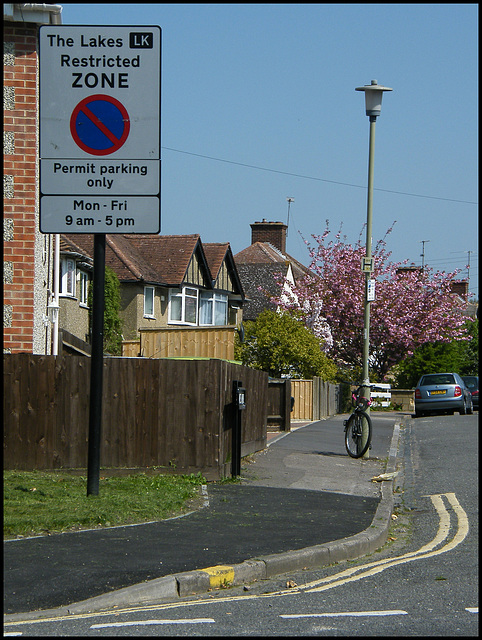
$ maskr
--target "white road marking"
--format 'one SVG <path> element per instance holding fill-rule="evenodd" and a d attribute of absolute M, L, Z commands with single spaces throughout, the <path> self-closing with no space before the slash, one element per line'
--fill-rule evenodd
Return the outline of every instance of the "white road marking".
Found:
<path fill-rule="evenodd" d="M 153 625 L 182 624 L 192 624 L 213 623 L 216 621 L 211 618 L 197 618 L 195 619 L 163 619 L 140 621 L 131 621 L 114 623 L 110 623 L 91 625 L 90 629 L 98 629 L 114 627 L 142 626 Z"/>
<path fill-rule="evenodd" d="M 306 614 L 288 614 L 280 615 L 279 617 L 286 619 L 321 617 L 353 617 L 376 616 L 406 615 L 409 613 L 403 610 L 382 610 L 380 611 L 371 611 L 349 612 L 320 613 Z"/>
<path fill-rule="evenodd" d="M 467 611 L 470 613 L 478 613 L 479 611 L 478 607 L 467 607 L 466 610 Z"/>

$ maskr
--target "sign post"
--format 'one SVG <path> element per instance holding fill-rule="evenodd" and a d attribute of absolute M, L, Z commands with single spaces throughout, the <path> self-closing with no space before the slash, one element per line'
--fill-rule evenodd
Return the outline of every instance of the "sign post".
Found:
<path fill-rule="evenodd" d="M 104 327 L 104 311 L 105 303 L 104 296 L 105 274 L 105 234 L 94 234 L 94 253 L 93 312 L 92 327 L 91 363 L 89 412 L 89 426 L 87 472 L 87 495 L 99 495 L 100 462 L 102 402 L 103 384 L 103 349 Z"/>
<path fill-rule="evenodd" d="M 40 232 L 45 233 L 94 233 L 94 265 L 92 339 L 87 485 L 87 495 L 98 495 L 99 488 L 102 402 L 105 257 L 105 233 L 160 233 L 160 148 L 161 50 L 161 30 L 159 26 L 97 26 L 43 25 L 39 29 L 40 160 Z"/>

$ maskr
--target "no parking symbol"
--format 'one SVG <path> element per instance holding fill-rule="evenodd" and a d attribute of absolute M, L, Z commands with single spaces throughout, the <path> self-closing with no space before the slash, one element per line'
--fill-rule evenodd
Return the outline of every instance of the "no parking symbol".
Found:
<path fill-rule="evenodd" d="M 92 155 L 101 156 L 109 155 L 120 149 L 128 138 L 130 127 L 130 121 L 128 113 L 123 104 L 113 97 L 101 94 L 97 94 L 83 99 L 73 110 L 70 121 L 70 129 L 72 137 L 77 145 L 84 151 Z"/>

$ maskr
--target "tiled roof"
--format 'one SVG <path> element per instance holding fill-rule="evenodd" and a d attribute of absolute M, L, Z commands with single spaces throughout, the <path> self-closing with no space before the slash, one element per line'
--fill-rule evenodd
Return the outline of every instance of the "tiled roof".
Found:
<path fill-rule="evenodd" d="M 192 256 L 200 240 L 200 235 L 163 236 L 152 234 L 106 234 L 106 264 L 112 268 L 121 281 L 141 281 L 176 286 L 182 282 Z M 61 241 L 66 250 L 69 245 L 93 259 L 93 234 L 62 234 Z"/>
<path fill-rule="evenodd" d="M 196 253 L 200 267 L 204 274 L 205 282 L 209 283 L 216 280 L 219 274 L 224 260 L 234 279 L 236 287 L 242 292 L 241 286 L 229 243 L 212 243 L 202 244 L 199 234 L 182 235 L 128 234 L 106 234 L 106 264 L 112 268 L 120 280 L 124 282 L 142 281 L 165 286 L 178 286 L 184 281 L 192 256 Z M 61 250 L 83 254 L 92 260 L 93 256 L 94 238 L 93 234 L 61 234 Z"/>
<path fill-rule="evenodd" d="M 237 267 L 242 284 L 246 297 L 243 307 L 243 320 L 254 320 L 264 308 L 274 309 L 275 305 L 269 301 L 271 296 L 276 296 L 280 294 L 280 287 L 277 282 L 280 276 L 286 276 L 288 267 L 286 265 L 278 263 L 260 263 L 256 264 L 238 264 Z"/>
<path fill-rule="evenodd" d="M 185 235 L 166 235 L 162 236 L 149 234 L 127 234 L 123 237 L 126 245 L 131 246 L 149 267 L 148 278 L 144 277 L 141 279 L 173 286 L 181 285 L 193 254 L 200 243 L 200 238 L 199 234 Z M 109 236 L 113 242 L 117 242 L 118 236 Z"/>
<path fill-rule="evenodd" d="M 204 252 L 213 278 L 215 281 L 217 278 L 229 248 L 229 243 L 203 243 Z"/>
<path fill-rule="evenodd" d="M 264 308 L 274 309 L 275 305 L 269 299 L 280 294 L 282 289 L 278 283 L 280 277 L 287 277 L 289 264 L 295 281 L 308 274 L 314 275 L 307 268 L 290 255 L 281 251 L 268 242 L 255 242 L 234 256 L 237 268 L 246 297 L 245 303 L 243 307 L 243 320 L 254 320 Z"/>
<path fill-rule="evenodd" d="M 214 283 L 222 288 L 222 277 L 220 277 L 223 264 L 227 265 L 225 266 L 235 292 L 244 298 L 244 291 L 236 264 L 229 243 L 204 243 L 203 247 L 212 277 Z"/>
<path fill-rule="evenodd" d="M 90 246 L 88 251 L 84 245 L 83 238 L 83 234 L 75 234 L 63 235 L 63 233 L 60 237 L 60 251 L 65 253 L 76 254 L 88 260 L 88 261 L 92 261 L 92 252 Z"/>
<path fill-rule="evenodd" d="M 266 242 L 255 242 L 234 256 L 235 261 L 238 267 L 242 264 L 248 265 L 271 264 L 291 264 L 295 280 L 296 279 L 310 273 L 308 269 L 294 258 L 287 253 L 283 253 L 271 244 Z"/>
<path fill-rule="evenodd" d="M 286 257 L 277 249 L 269 243 L 265 242 L 255 242 L 235 255 L 236 262 L 240 264 L 255 264 L 277 262 L 281 262 L 286 261 Z"/>

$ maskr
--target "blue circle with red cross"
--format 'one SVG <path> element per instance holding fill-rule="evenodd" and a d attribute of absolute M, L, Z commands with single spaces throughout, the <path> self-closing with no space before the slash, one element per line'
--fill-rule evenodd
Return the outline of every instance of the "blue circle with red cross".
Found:
<path fill-rule="evenodd" d="M 108 155 L 120 149 L 128 137 L 130 129 L 130 120 L 127 111 L 123 105 L 113 97 L 101 94 L 97 94 L 83 99 L 75 108 L 71 115 L 70 124 L 71 134 L 76 144 L 84 151 L 92 155 Z"/>

